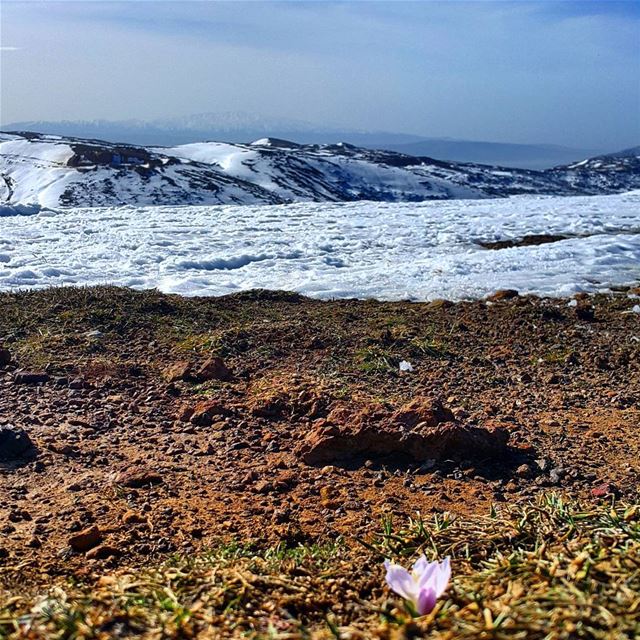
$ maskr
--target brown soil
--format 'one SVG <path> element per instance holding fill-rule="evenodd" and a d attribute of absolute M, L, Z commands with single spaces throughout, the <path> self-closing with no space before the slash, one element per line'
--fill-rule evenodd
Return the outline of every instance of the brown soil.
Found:
<path fill-rule="evenodd" d="M 0 424 L 23 428 L 35 446 L 30 452 L 0 462 L 0 582 L 43 584 L 60 575 L 90 576 L 94 568 L 144 564 L 176 552 L 191 552 L 234 539 L 261 545 L 328 540 L 341 534 L 363 535 L 377 528 L 385 512 L 399 519 L 420 512 L 486 513 L 492 501 L 516 501 L 555 486 L 575 496 L 596 500 L 616 494 L 637 500 L 640 452 L 640 316 L 627 312 L 635 302 L 622 294 L 581 300 L 577 311 L 565 301 L 517 297 L 494 303 L 427 304 L 362 301 L 317 302 L 291 294 L 256 292 L 214 299 L 191 299 L 111 288 L 97 288 L 0 295 L 0 344 L 12 357 L 0 359 Z M 483 446 L 469 448 L 466 434 L 483 432 Z M 485 434 L 507 434 L 509 446 L 498 436 L 494 452 Z M 323 434 L 338 438 L 335 457 Z M 379 428 L 389 447 L 376 444 L 376 424 Z M 410 361 L 413 372 L 399 372 L 399 361 Z M 306 455 L 321 440 L 320 459 Z M 393 429 L 406 447 L 393 444 Z"/>

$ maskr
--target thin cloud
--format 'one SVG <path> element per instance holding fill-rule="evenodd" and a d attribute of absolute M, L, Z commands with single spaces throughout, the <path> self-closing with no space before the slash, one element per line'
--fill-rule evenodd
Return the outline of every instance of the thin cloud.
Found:
<path fill-rule="evenodd" d="M 6 46 L 0 46 L 0 51 L 17 51 L 22 49 L 22 47 Z"/>

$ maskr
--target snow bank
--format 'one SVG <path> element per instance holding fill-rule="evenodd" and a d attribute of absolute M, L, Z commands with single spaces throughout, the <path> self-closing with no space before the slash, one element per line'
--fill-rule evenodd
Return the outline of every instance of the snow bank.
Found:
<path fill-rule="evenodd" d="M 592 197 L 523 197 L 489 200 L 456 200 L 411 204 L 367 202 L 347 203 L 306 203 L 272 206 L 105 207 L 59 210 L 53 215 L 15 215 L 2 219 L 0 238 L 0 289 L 33 288 L 55 285 L 112 283 L 190 295 L 219 295 L 252 288 L 287 289 L 318 298 L 369 297 L 385 299 L 481 298 L 499 288 L 514 288 L 521 292 L 562 297 L 580 291 L 603 291 L 610 286 L 640 281 L 640 193 Z M 545 235 L 571 237 L 535 246 L 518 246 L 496 250 L 485 249 L 478 243 Z"/>

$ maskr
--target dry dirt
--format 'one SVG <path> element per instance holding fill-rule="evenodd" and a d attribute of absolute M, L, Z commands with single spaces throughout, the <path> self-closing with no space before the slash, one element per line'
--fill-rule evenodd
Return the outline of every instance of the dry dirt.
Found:
<path fill-rule="evenodd" d="M 486 513 L 491 503 L 525 499 L 553 487 L 579 498 L 602 500 L 613 494 L 637 501 L 640 455 L 640 319 L 627 292 L 578 300 L 576 307 L 566 301 L 502 295 L 493 302 L 388 303 L 368 301 L 312 301 L 293 294 L 254 292 L 215 299 L 190 299 L 104 287 L 0 295 L 0 417 L 0 423 L 25 430 L 34 447 L 18 454 L 0 440 L 0 580 L 7 584 L 45 584 L 61 574 L 87 578 L 94 570 L 141 564 L 235 540 L 264 546 L 277 542 L 321 542 L 344 534 L 360 536 L 379 528 L 383 513 L 401 519 L 417 512 Z M 414 371 L 400 372 L 402 360 L 410 362 Z"/>

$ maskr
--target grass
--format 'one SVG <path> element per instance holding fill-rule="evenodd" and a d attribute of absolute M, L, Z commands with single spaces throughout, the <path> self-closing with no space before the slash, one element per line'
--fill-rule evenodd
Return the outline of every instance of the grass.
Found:
<path fill-rule="evenodd" d="M 4 592 L 0 598 L 0 638 L 102 638 L 125 637 L 160 638 L 174 637 L 239 638 L 376 638 L 390 640 L 404 638 L 526 640 L 587 638 L 599 640 L 640 638 L 640 505 L 578 503 L 550 493 L 529 502 L 492 509 L 486 516 L 466 517 L 438 514 L 428 518 L 420 515 L 400 524 L 387 517 L 376 536 L 367 540 L 341 539 L 331 544 L 289 547 L 283 544 L 263 551 L 232 543 L 198 556 L 173 558 L 155 567 L 104 574 L 90 584 L 60 583 L 45 593 Z M 450 588 L 431 614 L 413 620 L 400 601 L 384 587 L 382 560 L 388 557 L 408 565 L 422 552 L 430 558 L 452 557 L 453 577 Z"/>

